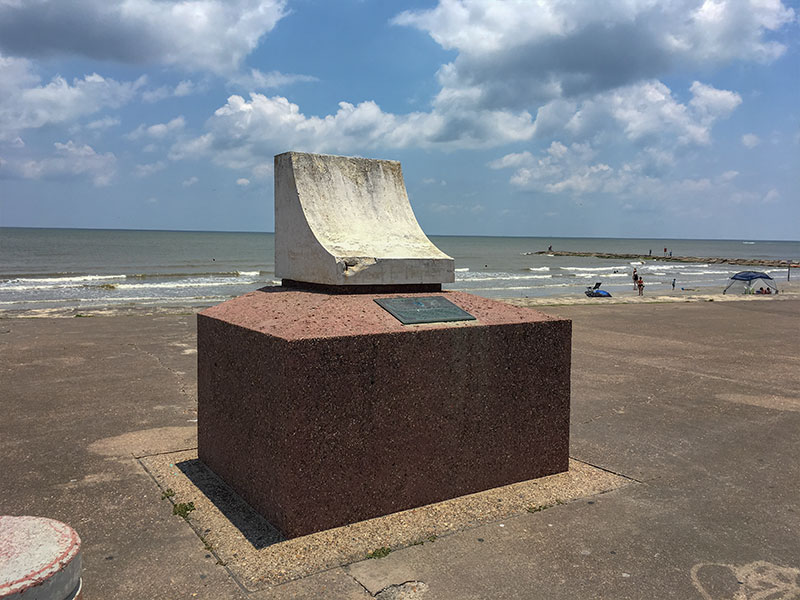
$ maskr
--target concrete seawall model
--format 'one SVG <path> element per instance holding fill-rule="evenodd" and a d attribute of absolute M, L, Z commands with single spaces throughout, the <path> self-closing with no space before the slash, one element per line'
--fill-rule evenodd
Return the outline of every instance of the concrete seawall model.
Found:
<path fill-rule="evenodd" d="M 795 263 L 788 260 L 737 258 L 705 257 L 677 256 L 670 257 L 620 253 L 569 251 L 537 251 L 525 253 L 541 255 L 589 257 L 598 258 L 616 259 L 647 260 L 662 262 L 703 263 L 716 264 L 749 265 L 781 267 L 800 267 L 800 263 Z"/>
<path fill-rule="evenodd" d="M 454 261 L 431 243 L 417 222 L 408 199 L 399 162 L 291 152 L 275 156 L 275 262 L 276 276 L 286 281 L 339 286 L 440 284 L 454 281 Z"/>

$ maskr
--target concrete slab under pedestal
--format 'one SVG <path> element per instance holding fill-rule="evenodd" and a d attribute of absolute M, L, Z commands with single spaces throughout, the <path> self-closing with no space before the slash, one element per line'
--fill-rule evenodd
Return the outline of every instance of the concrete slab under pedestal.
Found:
<path fill-rule="evenodd" d="M 373 300 L 378 297 L 415 296 L 411 294 L 348 295 L 266 288 L 202 311 L 198 316 L 198 457 L 286 536 L 294 537 L 458 496 L 564 471 L 568 468 L 571 322 L 461 292 L 438 293 L 477 318 L 473 321 L 404 326 Z"/>

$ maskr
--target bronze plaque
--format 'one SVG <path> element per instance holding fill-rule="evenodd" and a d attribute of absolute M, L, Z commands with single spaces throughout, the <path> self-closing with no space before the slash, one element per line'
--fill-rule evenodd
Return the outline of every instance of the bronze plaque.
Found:
<path fill-rule="evenodd" d="M 475 320 L 477 319 L 442 296 L 432 296 L 428 297 L 404 297 L 375 299 L 376 303 L 389 312 L 403 324 L 413 324 Z"/>

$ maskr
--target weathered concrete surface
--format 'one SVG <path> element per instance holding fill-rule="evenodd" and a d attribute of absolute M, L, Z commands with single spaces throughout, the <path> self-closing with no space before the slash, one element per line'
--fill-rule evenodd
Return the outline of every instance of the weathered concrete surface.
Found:
<path fill-rule="evenodd" d="M 492 598 L 606 598 L 708 600 L 766 598 L 795 599 L 800 571 L 800 435 L 800 300 L 749 302 L 553 307 L 546 312 L 573 320 L 572 456 L 643 481 L 603 495 L 465 531 L 389 554 L 245 596 L 252 599 L 349 598 L 361 600 L 398 591 L 406 582 L 421 581 L 428 587 L 421 599 Z M 43 514 L 72 524 L 82 537 L 87 598 L 242 598 L 242 593 L 186 524 L 178 518 L 125 448 L 177 447 L 194 405 L 193 348 L 193 318 L 172 316 L 81 319 L 0 320 L 0 471 L 3 475 L 0 514 Z"/>
<path fill-rule="evenodd" d="M 569 471 L 546 477 L 509 485 L 323 531 L 289 540 L 285 539 L 199 460 L 194 450 L 143 457 L 141 461 L 163 490 L 173 489 L 172 503 L 192 502 L 196 509 L 191 515 L 191 524 L 213 548 L 216 555 L 246 590 L 259 591 L 362 560 L 379 548 L 390 546 L 393 550 L 431 542 L 438 538 L 551 506 L 599 495 L 636 482 L 578 461 L 570 461 Z"/>
<path fill-rule="evenodd" d="M 764 305 L 747 303 L 552 308 L 548 312 L 573 320 L 574 334 L 572 429 L 572 456 L 636 478 L 643 482 L 587 501 L 569 504 L 395 553 L 382 560 L 357 563 L 347 570 L 371 591 L 408 579 L 427 582 L 429 598 L 652 598 L 715 599 L 796 598 L 800 581 L 800 512 L 796 503 L 800 488 L 800 307 L 798 300 Z"/>
<path fill-rule="evenodd" d="M 454 261 L 434 246 L 419 226 L 408 199 L 399 162 L 293 152 L 288 152 L 275 156 L 275 277 L 295 281 L 331 285 L 382 285 L 439 284 L 454 281 Z"/>
<path fill-rule="evenodd" d="M 46 516 L 70 524 L 82 538 L 83 599 L 207 598 L 238 598 L 238 587 L 181 518 L 172 515 L 172 507 L 133 456 L 196 446 L 194 315 L 185 316 L 51 319 L 16 319 L 0 321 L 0 475 L 0 514 Z"/>

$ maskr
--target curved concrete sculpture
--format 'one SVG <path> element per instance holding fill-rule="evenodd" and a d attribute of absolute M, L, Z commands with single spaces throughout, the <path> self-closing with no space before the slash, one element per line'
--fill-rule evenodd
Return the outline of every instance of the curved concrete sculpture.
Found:
<path fill-rule="evenodd" d="M 275 276 L 289 281 L 336 286 L 381 285 L 391 286 L 437 284 L 454 281 L 454 261 L 432 244 L 420 227 L 410 206 L 399 162 L 293 152 L 275 155 Z"/>

